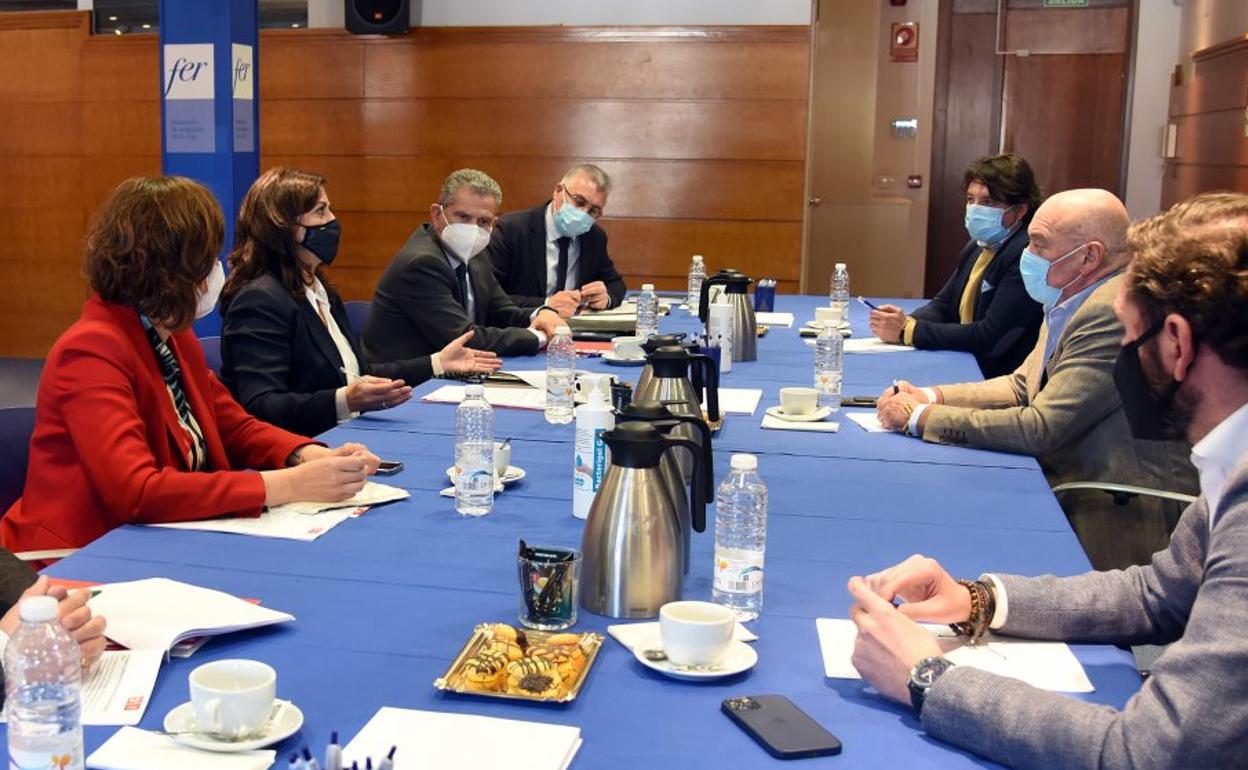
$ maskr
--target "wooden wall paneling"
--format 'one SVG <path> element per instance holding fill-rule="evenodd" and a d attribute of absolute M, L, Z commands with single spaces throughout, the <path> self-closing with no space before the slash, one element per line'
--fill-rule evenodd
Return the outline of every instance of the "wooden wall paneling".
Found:
<path fill-rule="evenodd" d="M 1100 187 L 1119 194 L 1119 164 L 1121 151 L 1124 56 L 1120 54 L 1089 54 L 1064 56 L 1011 57 L 1007 60 L 1003 104 L 1003 144 L 1006 150 L 1028 158 L 1043 189 L 1048 193 L 1079 187 Z"/>
<path fill-rule="evenodd" d="M 31 28 L 0 28 L 4 44 L 0 46 L 0 72 L 5 74 L 0 80 L 0 104 L 7 105 L 18 102 L 52 102 L 76 100 L 80 92 L 78 53 L 82 40 L 82 33 L 78 26 L 53 26 Z M 0 17 L 33 17 L 47 14 L 30 14 L 2 13 Z"/>
<path fill-rule="evenodd" d="M 81 207 L 63 204 L 59 206 L 46 206 L 35 208 L 0 207 L 0 221 L 5 222 L 6 243 L 3 253 L 4 265 L 19 263 L 29 272 L 30 265 L 40 260 L 50 263 L 65 263 L 80 267 L 87 214 Z M 26 297 L 26 289 L 6 267 L 5 285 L 24 287 L 16 293 Z"/>
<path fill-rule="evenodd" d="M 356 36 L 343 34 L 330 37 L 305 39 L 283 35 L 271 35 L 262 31 L 259 64 L 259 94 L 262 106 L 268 99 L 358 99 L 365 96 L 364 52 L 373 45 L 372 38 L 367 42 Z M 399 61 L 393 66 L 404 66 Z"/>
<path fill-rule="evenodd" d="M 356 99 L 267 99 L 262 98 L 260 104 L 260 150 L 262 157 L 269 154 L 292 155 L 360 155 L 365 153 L 362 137 L 362 120 L 363 102 Z"/>
<path fill-rule="evenodd" d="M 81 110 L 77 101 L 60 102 L 4 102 L 5 119 L 0 119 L 0 157 L 65 156 L 78 154 L 81 141 Z"/>
<path fill-rule="evenodd" d="M 1248 139 L 1245 135 L 1245 114 L 1243 108 L 1238 109 L 1213 111 L 1173 117 L 1172 121 L 1176 127 L 1176 161 L 1186 164 L 1248 166 Z"/>
<path fill-rule="evenodd" d="M 1129 9 L 1125 4 L 1121 7 L 1056 9 L 1048 8 L 1012 10 L 1007 12 L 1004 34 L 1006 51 L 1026 49 L 1033 53 L 1056 54 L 1125 53 L 1129 35 Z"/>
<path fill-rule="evenodd" d="M 1196 61 L 1180 86 L 1172 88 L 1169 112 L 1173 116 L 1228 109 L 1243 109 L 1248 101 L 1248 43 L 1244 46 L 1220 55 Z"/>
<path fill-rule="evenodd" d="M 162 174 L 161 155 L 155 153 L 146 155 L 133 154 L 119 155 L 103 155 L 87 156 L 82 158 L 83 173 L 78 198 L 79 203 L 89 215 L 97 211 L 119 183 L 133 176 L 150 176 Z"/>
<path fill-rule="evenodd" d="M 82 177 L 82 158 L 70 156 L 36 157 L 17 157 L 3 158 L 0 162 L 0 209 L 17 209 L 40 208 L 63 206 L 77 195 Z"/>
<path fill-rule="evenodd" d="M 148 156 L 161 154 L 161 109 L 159 100 L 87 102 L 81 104 L 83 127 L 83 134 L 80 152 L 85 155 L 109 156 L 128 155 Z"/>
<path fill-rule="evenodd" d="M 120 36 L 91 36 L 82 44 L 79 67 L 82 86 L 81 99 L 88 102 L 159 101 L 163 87 L 158 51 L 158 35 L 145 33 Z"/>
<path fill-rule="evenodd" d="M 1248 193 L 1248 166 L 1201 165 L 1181 163 L 1169 163 L 1166 168 L 1163 186 L 1162 209 L 1200 193 L 1217 190 L 1230 190 Z"/>

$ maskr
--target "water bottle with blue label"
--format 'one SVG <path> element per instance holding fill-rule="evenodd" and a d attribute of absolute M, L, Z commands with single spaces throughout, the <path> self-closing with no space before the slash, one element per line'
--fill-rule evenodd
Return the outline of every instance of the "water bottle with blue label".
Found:
<path fill-rule="evenodd" d="M 495 484 L 494 471 L 493 414 L 491 405 L 485 400 L 483 385 L 473 384 L 465 387 L 465 397 L 456 409 L 455 479 L 455 505 L 457 513 L 467 516 L 484 516 L 492 511 Z"/>
<path fill-rule="evenodd" d="M 716 497 L 714 566 L 712 600 L 735 611 L 739 620 L 748 621 L 758 617 L 762 604 L 767 514 L 767 489 L 757 472 L 757 457 L 749 454 L 734 454 L 731 458 L 731 472 L 718 486 Z"/>

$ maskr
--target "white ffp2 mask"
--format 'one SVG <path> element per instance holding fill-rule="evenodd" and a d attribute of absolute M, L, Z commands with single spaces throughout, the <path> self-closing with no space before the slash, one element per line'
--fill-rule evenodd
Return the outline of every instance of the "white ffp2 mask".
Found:
<path fill-rule="evenodd" d="M 211 313 L 216 305 L 224 285 L 225 279 L 224 271 L 221 262 L 217 259 L 211 272 L 205 280 L 205 288 L 198 292 L 195 319 L 201 319 Z"/>

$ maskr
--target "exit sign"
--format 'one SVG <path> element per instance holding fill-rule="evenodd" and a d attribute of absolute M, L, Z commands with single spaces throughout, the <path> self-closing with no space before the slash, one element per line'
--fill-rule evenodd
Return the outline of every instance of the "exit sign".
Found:
<path fill-rule="evenodd" d="M 1089 0 L 1043 0 L 1043 6 L 1050 8 L 1062 8 L 1085 7 L 1089 6 Z"/>

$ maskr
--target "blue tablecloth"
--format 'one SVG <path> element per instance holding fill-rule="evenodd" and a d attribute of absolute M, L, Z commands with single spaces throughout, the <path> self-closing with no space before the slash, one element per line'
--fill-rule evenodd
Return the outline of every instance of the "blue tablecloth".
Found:
<path fill-rule="evenodd" d="M 824 679 L 813 618 L 847 614 L 846 580 L 920 552 L 937 557 L 956 575 L 976 575 L 985 570 L 1070 574 L 1089 567 L 1033 458 L 933 445 L 894 434 L 869 434 L 845 420 L 838 435 L 761 431 L 761 408 L 777 402 L 778 387 L 811 382 L 813 354 L 793 329 L 774 328 L 760 343 L 760 361 L 738 364 L 722 385 L 765 390 L 756 416 L 731 415 L 715 444 L 716 471 L 722 477 L 732 451 L 754 451 L 770 492 L 765 607 L 755 627 L 760 661 L 754 670 L 725 681 L 693 685 L 667 680 L 637 664 L 626 650 L 609 638 L 578 700 L 568 705 L 528 705 L 440 693 L 431 686 L 478 621 L 513 621 L 517 610 L 515 560 L 517 540 L 578 546 L 582 525 L 570 515 L 571 426 L 548 426 L 536 412 L 497 410 L 496 435 L 513 437 L 513 460 L 528 476 L 497 498 L 494 514 L 477 520 L 457 517 L 451 500 L 437 496 L 452 460 L 453 407 L 414 402 L 389 412 L 360 418 L 325 434 L 328 442 L 363 441 L 384 458 L 403 460 L 406 469 L 386 481 L 411 490 L 412 499 L 375 509 L 310 543 L 133 527 L 116 530 L 52 568 L 58 576 L 102 582 L 166 576 L 251 597 L 296 615 L 297 623 L 215 639 L 191 659 L 166 663 L 142 725 L 157 728 L 166 712 L 187 698 L 186 676 L 196 664 L 240 655 L 268 661 L 279 670 L 278 694 L 299 704 L 308 718 L 301 732 L 279 745 L 279 757 L 307 743 L 319 752 L 333 729 L 348 739 L 382 705 L 472 713 L 578 725 L 586 741 L 574 768 L 683 767 L 692 760 L 708 767 L 766 767 L 778 764 L 717 711 L 722 698 L 746 694 L 784 693 L 844 741 L 844 756 L 810 762 L 858 767 L 978 767 L 981 761 L 926 738 L 906 709 L 888 704 L 855 682 Z M 972 358 L 960 353 L 917 352 L 846 356 L 847 393 L 878 394 L 895 376 L 924 384 L 979 378 Z M 1090 700 L 1121 706 L 1140 684 L 1130 657 L 1113 647 L 1075 646 L 1097 689 Z M 713 535 L 696 535 L 686 598 L 709 598 Z M 822 299 L 781 296 L 778 309 L 795 312 L 800 326 Z M 692 331 L 697 324 L 677 309 L 662 328 Z M 578 628 L 605 631 L 609 620 L 583 613 Z M 613 368 L 591 358 L 583 366 L 634 378 L 636 370 Z M 112 729 L 87 728 L 88 751 L 103 741 Z M 541 368 L 539 358 L 508 362 L 516 368 Z M 854 307 L 856 333 L 867 335 L 861 309 Z M 440 384 L 430 382 L 417 390 L 418 398 Z"/>

